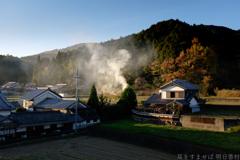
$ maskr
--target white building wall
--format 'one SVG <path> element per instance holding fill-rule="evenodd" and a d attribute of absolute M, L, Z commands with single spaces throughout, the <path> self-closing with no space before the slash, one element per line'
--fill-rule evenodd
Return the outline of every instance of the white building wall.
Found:
<path fill-rule="evenodd" d="M 166 91 L 162 91 L 161 93 L 161 97 L 162 99 L 166 99 L 167 95 L 166 97 Z"/>
<path fill-rule="evenodd" d="M 25 100 L 23 100 L 23 106 L 26 110 L 27 109 L 33 104 L 33 101 Z"/>
<path fill-rule="evenodd" d="M 4 111 L 0 111 L 0 115 L 5 116 L 9 116 L 11 114 L 11 110 L 2 110 Z"/>
<path fill-rule="evenodd" d="M 44 129 L 50 129 L 50 125 L 44 125 Z"/>
<path fill-rule="evenodd" d="M 190 100 L 190 105 L 198 105 L 198 104 L 195 98 L 193 97 L 191 101 Z"/>
<path fill-rule="evenodd" d="M 193 97 L 191 101 L 190 102 L 189 107 L 192 108 L 192 113 L 200 111 L 200 105 L 199 107 L 198 103 L 194 97 Z"/>
<path fill-rule="evenodd" d="M 24 132 L 28 129 L 24 128 L 17 128 L 17 131 L 15 132 Z"/>

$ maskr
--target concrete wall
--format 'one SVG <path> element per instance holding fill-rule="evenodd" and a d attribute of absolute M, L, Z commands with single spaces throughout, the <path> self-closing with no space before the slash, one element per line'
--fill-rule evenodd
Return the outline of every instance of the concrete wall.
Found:
<path fill-rule="evenodd" d="M 190 120 L 192 116 L 183 116 L 180 118 L 180 122 L 181 122 L 183 127 L 187 127 L 192 128 L 202 129 L 216 131 L 222 131 L 226 130 L 224 128 L 224 119 L 220 118 L 214 118 L 214 124 L 209 124 L 202 122 L 191 122 L 191 120 Z"/>

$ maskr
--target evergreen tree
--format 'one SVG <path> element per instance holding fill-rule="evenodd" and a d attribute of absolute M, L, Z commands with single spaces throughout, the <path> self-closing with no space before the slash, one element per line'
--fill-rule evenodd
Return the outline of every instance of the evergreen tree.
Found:
<path fill-rule="evenodd" d="M 125 107 L 125 113 L 129 114 L 130 112 L 131 114 L 131 109 L 133 109 L 137 106 L 137 102 L 136 95 L 133 89 L 129 84 L 124 90 L 122 93 L 120 98 L 118 102 L 116 103 L 119 104 Z"/>
<path fill-rule="evenodd" d="M 89 98 L 87 104 L 93 108 L 97 110 L 99 105 L 99 102 L 96 89 L 95 86 L 95 84 L 93 84 L 90 92 Z"/>

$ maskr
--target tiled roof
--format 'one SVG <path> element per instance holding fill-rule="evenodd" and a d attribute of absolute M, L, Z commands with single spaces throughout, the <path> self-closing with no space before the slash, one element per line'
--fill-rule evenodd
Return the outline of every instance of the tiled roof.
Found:
<path fill-rule="evenodd" d="M 201 90 L 201 88 L 197 87 L 199 86 L 194 85 L 191 83 L 184 80 L 179 80 L 175 79 L 173 80 L 168 83 L 164 85 L 159 88 L 160 89 L 164 88 L 170 84 L 174 84 L 187 90 L 189 89 L 190 90 Z"/>
<path fill-rule="evenodd" d="M 8 110 L 15 109 L 15 108 L 5 97 L 1 91 L 0 89 L 0 110 Z"/>
<path fill-rule="evenodd" d="M 185 100 L 188 102 L 190 102 L 194 96 L 195 95 L 190 93 L 186 95 Z"/>
<path fill-rule="evenodd" d="M 80 115 L 84 120 L 88 120 L 99 119 L 99 117 L 96 111 L 93 109 L 88 105 L 79 100 L 78 101 L 78 115 Z M 75 113 L 75 107 L 77 106 L 73 105 L 70 110 L 73 112 L 71 113 Z"/>
<path fill-rule="evenodd" d="M 53 91 L 49 88 L 47 89 L 36 89 L 28 93 L 19 99 L 32 100 L 41 94 L 45 92 L 49 91 L 53 93 L 61 98 L 63 98 L 61 96 Z"/>
<path fill-rule="evenodd" d="M 152 104 L 150 103 L 157 104 L 167 104 L 175 100 L 169 99 L 161 99 L 161 96 L 159 94 L 155 93 L 153 93 L 146 101 L 145 100 L 143 104 Z"/>
<path fill-rule="evenodd" d="M 0 115 L 0 122 L 1 122 L 7 119 L 8 117 Z"/>
<path fill-rule="evenodd" d="M 18 84 L 15 82 L 8 82 L 3 85 L 4 86 L 14 86 Z"/>
<path fill-rule="evenodd" d="M 175 101 L 183 105 L 189 105 L 189 102 L 185 100 L 177 100 Z"/>
<path fill-rule="evenodd" d="M 14 102 L 10 102 L 14 107 L 15 110 L 17 107 L 21 107 L 21 106 L 18 101 L 12 101 Z"/>
<path fill-rule="evenodd" d="M 65 117 L 67 117 L 69 122 L 75 122 L 75 114 L 64 114 Z M 80 122 L 84 121 L 83 118 L 78 115 L 77 116 L 77 121 Z"/>
<path fill-rule="evenodd" d="M 19 124 L 23 125 L 24 124 L 35 124 L 39 123 L 56 122 L 68 122 L 68 118 L 62 113 L 59 111 L 48 111 L 38 112 L 34 111 L 36 112 L 22 112 L 12 113 L 9 117 L 19 122 Z"/>
<path fill-rule="evenodd" d="M 62 109 L 66 109 L 70 107 L 74 104 L 75 104 L 76 101 L 72 100 L 68 100 L 56 99 L 48 98 L 44 100 L 38 104 L 33 107 L 38 108 L 47 108 Z"/>

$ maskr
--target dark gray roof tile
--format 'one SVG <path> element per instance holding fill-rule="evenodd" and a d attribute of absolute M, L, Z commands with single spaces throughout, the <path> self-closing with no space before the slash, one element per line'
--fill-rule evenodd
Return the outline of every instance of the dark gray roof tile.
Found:
<path fill-rule="evenodd" d="M 15 109 L 15 108 L 5 97 L 1 91 L 0 89 L 0 110 L 8 110 Z"/>
<path fill-rule="evenodd" d="M 33 107 L 38 108 L 47 108 L 62 109 L 68 109 L 70 107 L 74 104 L 75 104 L 76 101 L 72 100 L 68 100 L 56 99 L 48 98 L 44 100 L 38 104 Z"/>
<path fill-rule="evenodd" d="M 191 83 L 186 81 L 187 80 L 181 80 L 175 79 L 166 84 L 160 87 L 159 89 L 165 88 L 167 86 L 171 84 L 174 84 L 178 86 L 187 90 L 200 90 L 202 89 L 197 86 Z"/>
<path fill-rule="evenodd" d="M 153 93 L 146 101 L 145 100 L 143 104 L 152 104 L 150 103 L 157 104 L 167 104 L 175 100 L 169 99 L 161 99 L 161 96 L 159 94 L 155 93 Z"/>
<path fill-rule="evenodd" d="M 59 111 L 44 111 L 42 112 L 22 112 L 12 113 L 10 117 L 11 118 L 19 122 L 19 124 L 35 124 L 39 123 L 56 122 L 64 122 L 68 121 L 68 119 L 64 114 Z"/>
<path fill-rule="evenodd" d="M 53 93 L 61 98 L 62 98 L 60 95 L 53 91 L 49 88 L 47 89 L 36 89 L 28 93 L 19 99 L 32 100 L 43 93 L 49 91 Z"/>

